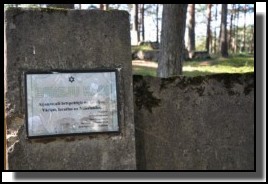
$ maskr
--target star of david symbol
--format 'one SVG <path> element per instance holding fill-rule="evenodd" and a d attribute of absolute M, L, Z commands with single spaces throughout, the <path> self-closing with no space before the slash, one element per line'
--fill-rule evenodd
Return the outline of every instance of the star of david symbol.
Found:
<path fill-rule="evenodd" d="M 71 83 L 75 81 L 75 78 L 71 76 L 70 78 L 69 76 L 69 82 L 71 82 Z"/>

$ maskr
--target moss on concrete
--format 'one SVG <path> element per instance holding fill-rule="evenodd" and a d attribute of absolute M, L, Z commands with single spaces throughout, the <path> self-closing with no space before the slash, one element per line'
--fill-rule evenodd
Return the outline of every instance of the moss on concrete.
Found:
<path fill-rule="evenodd" d="M 149 90 L 150 87 L 143 78 L 142 76 L 134 75 L 133 80 L 135 85 L 134 87 L 135 103 L 139 110 L 144 107 L 146 109 L 151 113 L 152 113 L 152 108 L 160 105 L 161 100 L 153 96 L 153 92 Z"/>
<path fill-rule="evenodd" d="M 174 82 L 174 80 L 175 82 L 178 77 L 170 77 L 168 78 L 162 78 L 161 81 L 160 90 L 166 89 L 168 85 Z"/>

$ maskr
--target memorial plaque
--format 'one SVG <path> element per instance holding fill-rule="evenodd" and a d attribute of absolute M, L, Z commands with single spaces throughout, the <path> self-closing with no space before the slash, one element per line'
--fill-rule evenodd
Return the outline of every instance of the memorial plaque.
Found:
<path fill-rule="evenodd" d="M 28 137 L 34 137 L 58 135 L 77 134 L 104 132 L 119 132 L 118 102 L 117 79 L 117 70 L 95 70 L 97 71 L 69 72 L 31 73 L 29 72 L 25 74 L 26 92 L 26 124 Z"/>

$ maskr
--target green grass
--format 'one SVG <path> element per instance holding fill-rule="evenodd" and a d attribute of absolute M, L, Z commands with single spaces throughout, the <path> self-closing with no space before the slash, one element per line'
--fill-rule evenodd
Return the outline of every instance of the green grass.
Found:
<path fill-rule="evenodd" d="M 134 66 L 132 67 L 133 69 L 133 74 L 147 76 L 152 76 L 156 77 L 156 70 L 155 68 L 140 66 Z"/>
<path fill-rule="evenodd" d="M 136 51 L 144 51 L 153 50 L 153 48 L 151 46 L 147 45 L 142 45 L 138 46 L 133 46 L 131 47 L 132 53 Z"/>
<path fill-rule="evenodd" d="M 217 58 L 206 60 L 201 60 L 185 61 L 183 67 L 183 75 L 186 76 L 194 76 L 207 75 L 219 73 L 241 73 L 254 72 L 254 57 L 251 55 L 241 55 L 231 56 L 228 58 Z M 133 66 L 133 72 L 134 74 L 143 75 L 156 76 L 156 68 L 147 67 L 143 66 Z"/>

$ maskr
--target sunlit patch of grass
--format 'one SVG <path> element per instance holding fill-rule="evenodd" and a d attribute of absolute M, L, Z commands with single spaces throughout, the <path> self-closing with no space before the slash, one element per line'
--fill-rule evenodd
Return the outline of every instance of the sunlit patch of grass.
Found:
<path fill-rule="evenodd" d="M 153 50 L 153 48 L 149 45 L 140 45 L 138 46 L 131 46 L 131 48 L 132 52 L 139 51 L 144 51 Z"/>
<path fill-rule="evenodd" d="M 200 73 L 201 74 L 207 74 L 224 73 L 241 73 L 254 72 L 254 69 L 255 68 L 246 66 L 242 67 L 238 67 L 226 66 L 215 65 L 211 66 L 207 66 L 191 67 L 189 66 L 183 67 L 183 75 L 190 76 L 196 76 Z"/>
<path fill-rule="evenodd" d="M 200 73 L 201 74 L 205 74 L 226 73 L 241 73 L 254 72 L 254 57 L 242 56 L 238 55 L 240 56 L 231 56 L 228 58 L 219 58 L 203 61 L 195 61 L 185 62 L 183 66 L 183 75 L 191 75 L 196 76 Z"/>
<path fill-rule="evenodd" d="M 254 60 L 253 56 L 241 55 L 237 55 L 239 56 L 231 56 L 228 58 L 219 58 L 211 59 L 207 60 L 189 61 L 184 62 L 183 67 L 183 75 L 186 76 L 194 76 L 207 75 L 219 73 L 241 73 L 254 72 Z M 144 66 L 133 66 L 133 72 L 134 74 L 156 76 L 156 68 L 152 68 Z"/>

